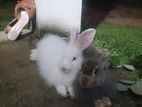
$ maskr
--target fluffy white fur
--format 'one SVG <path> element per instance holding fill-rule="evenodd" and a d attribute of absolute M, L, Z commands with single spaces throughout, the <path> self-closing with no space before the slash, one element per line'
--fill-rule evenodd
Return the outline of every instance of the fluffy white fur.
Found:
<path fill-rule="evenodd" d="M 81 68 L 81 66 L 83 59 L 82 52 L 91 42 L 92 41 L 95 34 L 95 30 L 94 29 L 90 29 L 88 30 L 87 30 L 79 36 L 78 35 L 78 39 L 76 39 L 77 37 L 76 35 L 72 35 L 71 34 L 69 43 L 68 43 L 60 37 L 58 35 L 54 35 L 50 34 L 45 36 L 37 45 L 37 49 L 36 50 L 32 50 L 31 58 L 32 60 L 36 60 L 37 63 L 39 68 L 40 74 L 48 84 L 50 86 L 51 86 L 55 87 L 58 93 L 64 97 L 68 96 L 67 95 L 67 91 L 69 92 L 71 97 L 74 97 L 73 88 L 73 81 L 74 81 L 77 74 Z M 87 42 L 84 42 L 85 38 Z"/>
<path fill-rule="evenodd" d="M 48 27 L 48 29 L 56 29 L 60 31 L 68 32 L 72 29 L 76 29 L 79 33 L 80 32 L 81 18 L 82 2 L 82 0 L 35 0 L 36 10 L 36 14 L 37 22 L 39 29 Z"/>
<path fill-rule="evenodd" d="M 40 74 L 45 80 L 48 84 L 48 85 L 56 87 L 57 91 L 63 96 L 67 96 L 66 93 L 66 88 L 72 86 L 72 83 L 77 73 L 80 69 L 82 61 L 82 53 L 78 50 L 76 46 L 70 45 L 60 38 L 60 37 L 52 35 L 48 35 L 48 36 L 42 39 L 38 44 L 37 50 L 34 50 L 33 53 L 34 59 L 37 61 L 40 72 Z M 73 57 L 76 57 L 76 61 L 72 61 Z M 62 68 L 63 67 L 67 70 L 63 71 L 62 72 Z M 70 93 L 72 93 L 71 91 Z"/>

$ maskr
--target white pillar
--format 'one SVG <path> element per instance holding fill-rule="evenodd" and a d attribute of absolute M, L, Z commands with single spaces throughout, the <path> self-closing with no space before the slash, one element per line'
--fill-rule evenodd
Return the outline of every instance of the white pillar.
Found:
<path fill-rule="evenodd" d="M 72 30 L 77 30 L 75 31 L 80 32 L 81 24 L 81 16 L 82 4 L 82 0 L 35 0 L 36 10 L 36 21 L 38 29 L 44 29 L 44 30 L 48 29 L 55 30 L 63 32 L 70 32 Z"/>

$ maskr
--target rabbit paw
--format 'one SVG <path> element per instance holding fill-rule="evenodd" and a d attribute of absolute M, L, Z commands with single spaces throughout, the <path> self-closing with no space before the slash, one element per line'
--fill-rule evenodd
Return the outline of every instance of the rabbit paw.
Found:
<path fill-rule="evenodd" d="M 30 56 L 30 60 L 35 61 L 36 59 L 36 53 L 37 49 L 32 49 L 31 52 Z"/>
<path fill-rule="evenodd" d="M 68 87 L 68 92 L 70 97 L 73 99 L 75 96 L 74 92 L 73 87 L 69 86 L 71 87 Z"/>
<path fill-rule="evenodd" d="M 61 85 L 57 85 L 56 88 L 57 92 L 63 97 L 67 97 L 68 96 L 67 91 L 65 86 Z"/>
<path fill-rule="evenodd" d="M 103 100 L 102 98 L 104 105 L 105 103 L 105 107 L 111 107 L 112 105 L 112 104 L 111 100 L 107 97 L 103 97 Z"/>
<path fill-rule="evenodd" d="M 111 107 L 112 105 L 111 101 L 108 97 L 104 97 L 101 99 L 99 99 L 94 102 L 95 106 L 96 107 Z"/>

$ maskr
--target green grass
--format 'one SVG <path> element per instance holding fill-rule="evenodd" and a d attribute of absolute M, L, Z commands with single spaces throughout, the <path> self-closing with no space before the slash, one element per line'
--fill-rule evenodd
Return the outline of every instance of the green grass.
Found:
<path fill-rule="evenodd" d="M 111 56 L 114 56 L 121 60 L 122 63 L 130 63 L 130 61 L 134 60 L 136 56 L 142 55 L 142 28 L 138 28 L 126 26 L 122 26 L 111 24 L 105 23 L 101 23 L 97 28 L 97 33 L 94 42 L 104 48 L 109 52 Z"/>
<path fill-rule="evenodd" d="M 10 16 L 0 16 L 0 21 L 1 19 L 0 24 L 0 31 L 3 31 L 6 26 L 12 19 L 12 17 Z"/>
<path fill-rule="evenodd" d="M 3 31 L 6 26 L 14 17 L 14 7 L 16 3 L 16 1 L 10 1 L 12 0 L 8 1 L 10 0 L 3 1 L 5 0 L 1 1 L 0 6 L 0 31 Z"/>

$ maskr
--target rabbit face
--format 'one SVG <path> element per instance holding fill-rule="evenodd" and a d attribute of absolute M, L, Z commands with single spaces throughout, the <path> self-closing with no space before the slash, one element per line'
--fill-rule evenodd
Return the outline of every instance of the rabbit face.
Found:
<path fill-rule="evenodd" d="M 59 66 L 62 72 L 67 73 L 77 72 L 81 69 L 81 65 L 83 60 L 82 54 L 78 48 L 76 46 L 68 44 L 65 48 L 65 52 L 64 52 L 59 65 L 61 66 Z"/>
<path fill-rule="evenodd" d="M 98 73 L 98 68 L 97 61 L 96 63 L 93 59 L 89 58 L 83 62 L 81 71 L 80 80 L 80 85 L 81 83 L 82 87 L 89 88 L 93 86 L 95 84 L 97 75 Z"/>

